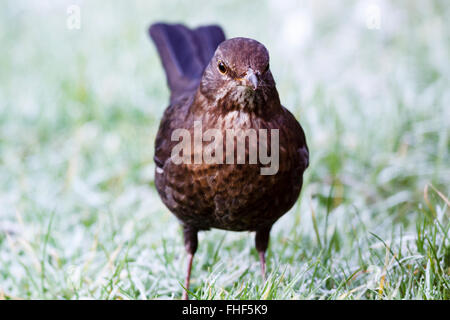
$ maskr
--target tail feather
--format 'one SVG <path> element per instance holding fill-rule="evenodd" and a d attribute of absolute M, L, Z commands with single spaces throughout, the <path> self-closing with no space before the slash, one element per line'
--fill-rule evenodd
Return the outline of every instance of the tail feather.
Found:
<path fill-rule="evenodd" d="M 196 29 L 192 30 L 180 24 L 172 24 L 156 23 L 151 26 L 149 30 L 150 35 L 156 46 L 166 73 L 168 84 L 173 96 L 180 92 L 193 88 L 197 85 L 205 67 L 206 67 L 213 55 L 218 45 L 225 40 L 225 36 L 222 30 L 219 26 L 203 26 Z"/>
<path fill-rule="evenodd" d="M 219 44 L 225 40 L 225 36 L 223 30 L 218 26 L 211 25 L 209 26 L 205 26 L 199 27 L 194 30 L 194 34 L 197 40 L 198 44 L 197 48 L 199 48 L 199 55 L 204 67 L 208 64 L 213 56 L 216 49 Z"/>

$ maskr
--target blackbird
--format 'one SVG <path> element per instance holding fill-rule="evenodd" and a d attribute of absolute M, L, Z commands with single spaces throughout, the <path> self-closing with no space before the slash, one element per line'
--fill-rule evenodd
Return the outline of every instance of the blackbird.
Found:
<path fill-rule="evenodd" d="M 193 258 L 198 246 L 197 232 L 214 228 L 235 231 L 256 231 L 255 242 L 260 261 L 262 275 L 265 280 L 265 257 L 272 225 L 294 205 L 298 198 L 303 183 L 303 174 L 309 163 L 309 153 L 303 129 L 292 114 L 282 106 L 269 65 L 269 55 L 265 46 L 256 40 L 240 37 L 226 40 L 223 30 L 219 26 L 213 25 L 191 29 L 179 24 L 155 23 L 148 30 L 156 46 L 162 62 L 171 94 L 170 102 L 161 120 L 155 143 L 155 182 L 157 190 L 163 202 L 182 224 L 185 248 L 188 254 L 188 262 L 183 299 L 187 299 Z M 255 145 L 266 151 L 266 159 L 257 153 L 260 157 L 255 162 Z M 197 125 L 205 135 L 199 139 L 195 137 Z M 214 161 L 206 161 L 205 150 L 209 150 Z M 180 138 L 175 133 L 180 129 L 188 133 Z M 227 136 L 231 132 L 238 132 L 229 141 Z M 238 138 L 243 138 L 243 147 L 238 145 Z M 183 139 L 185 148 L 177 148 Z M 205 136 L 208 129 L 215 135 Z M 267 157 L 274 162 L 269 165 Z M 174 153 L 175 147 L 180 153 Z"/>

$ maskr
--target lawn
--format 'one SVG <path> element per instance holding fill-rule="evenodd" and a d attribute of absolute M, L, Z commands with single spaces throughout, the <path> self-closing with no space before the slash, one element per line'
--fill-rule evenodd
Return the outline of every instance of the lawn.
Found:
<path fill-rule="evenodd" d="M 274 225 L 268 256 L 268 281 L 262 282 L 252 233 L 214 230 L 201 233 L 191 281 L 192 299 L 450 299 L 450 29 L 448 25 L 450 3 L 443 1 L 338 1 L 305 1 L 225 2 L 137 1 L 133 7 L 128 1 L 10 1 L 0 4 L 0 299 L 181 299 L 186 260 L 179 223 L 160 201 L 154 186 L 153 140 L 169 96 L 161 63 L 147 33 L 148 26 L 155 21 L 182 22 L 190 26 L 219 23 L 229 37 L 242 36 L 254 38 L 265 44 L 271 54 L 271 66 L 282 103 L 295 114 L 306 132 L 311 156 L 302 193 L 296 205 Z M 80 5 L 81 29 L 68 29 L 66 8 L 73 3 Z"/>

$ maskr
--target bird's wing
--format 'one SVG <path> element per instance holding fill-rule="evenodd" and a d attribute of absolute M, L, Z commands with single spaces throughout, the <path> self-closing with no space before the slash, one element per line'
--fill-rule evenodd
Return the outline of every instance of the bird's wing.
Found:
<path fill-rule="evenodd" d="M 172 141 L 171 136 L 173 131 L 176 129 L 190 128 L 191 121 L 189 115 L 189 110 L 193 100 L 193 94 L 189 95 L 185 95 L 167 107 L 161 120 L 155 142 L 155 151 L 154 160 L 158 168 L 163 168 L 164 165 L 167 159 L 171 157 L 171 152 L 173 148 L 179 141 Z"/>
<path fill-rule="evenodd" d="M 309 150 L 307 145 L 306 138 L 304 131 L 300 124 L 295 118 L 293 114 L 287 109 L 283 107 L 284 112 L 283 119 L 283 124 L 286 130 L 289 134 L 289 140 L 291 140 L 291 144 L 296 146 L 296 149 L 301 168 L 302 168 L 304 172 L 309 165 Z"/>
<path fill-rule="evenodd" d="M 200 27 L 195 29 L 190 29 L 180 24 L 172 24 L 156 23 L 151 26 L 149 30 L 150 35 L 156 46 L 160 56 L 167 78 L 168 85 L 171 91 L 171 102 L 178 98 L 178 96 L 197 87 L 203 72 L 205 68 L 213 56 L 218 45 L 226 39 L 223 30 L 218 26 L 213 25 Z"/>

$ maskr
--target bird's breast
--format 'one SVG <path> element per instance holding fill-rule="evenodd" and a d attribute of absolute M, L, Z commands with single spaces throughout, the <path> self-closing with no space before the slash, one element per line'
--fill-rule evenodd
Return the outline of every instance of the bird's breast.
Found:
<path fill-rule="evenodd" d="M 190 162 L 176 165 L 171 160 L 164 168 L 164 172 L 159 174 L 164 181 L 164 195 L 166 204 L 180 219 L 201 229 L 206 229 L 211 227 L 232 230 L 249 230 L 269 221 L 274 221 L 287 211 L 296 199 L 301 186 L 301 175 L 295 185 L 292 184 L 296 164 L 284 134 L 279 135 L 276 146 L 271 136 L 274 130 L 281 129 L 275 121 L 267 122 L 251 113 L 240 110 L 234 110 L 226 113 L 212 116 L 207 114 L 201 119 L 197 119 L 192 130 L 193 138 L 191 147 L 192 157 Z M 265 143 L 267 147 L 265 155 L 269 161 L 261 161 L 261 135 L 266 132 Z M 275 161 L 278 166 L 274 174 L 264 175 L 260 168 L 272 166 Z M 201 138 L 194 136 L 201 133 Z M 199 146 L 194 142 L 200 141 Z M 273 157 L 276 153 L 278 158 Z"/>

